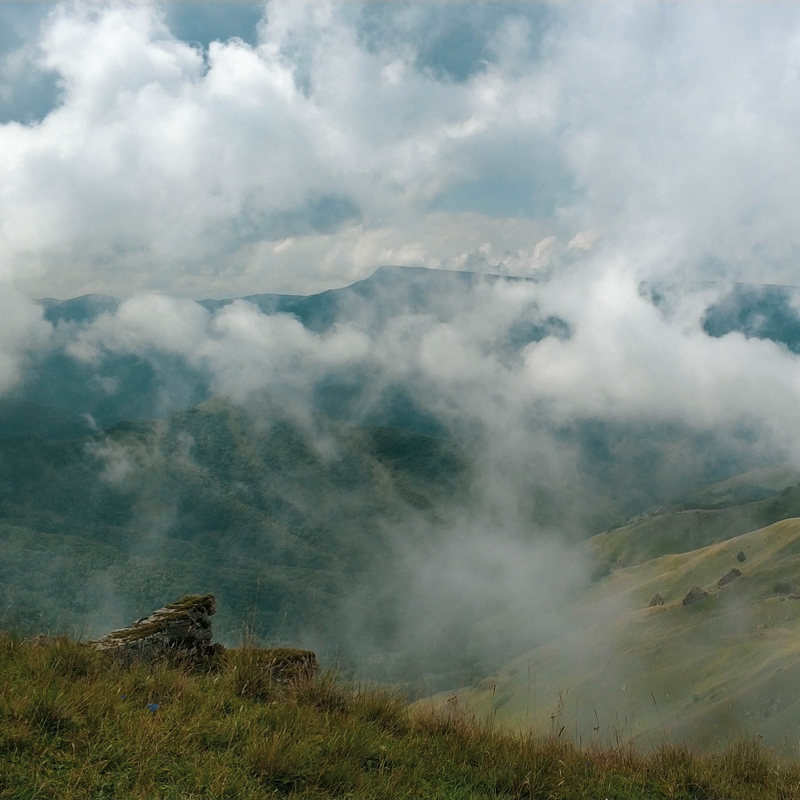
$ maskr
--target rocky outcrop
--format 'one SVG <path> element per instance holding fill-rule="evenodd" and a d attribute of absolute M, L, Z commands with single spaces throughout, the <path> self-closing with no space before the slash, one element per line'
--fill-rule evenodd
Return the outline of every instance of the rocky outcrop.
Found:
<path fill-rule="evenodd" d="M 682 603 L 685 607 L 696 603 L 708 596 L 708 592 L 704 591 L 700 586 L 693 586 L 684 598 L 683 597 Z"/>
<path fill-rule="evenodd" d="M 136 660 L 153 661 L 165 657 L 178 657 L 194 662 L 199 662 L 224 651 L 224 646 L 211 643 L 212 633 L 209 617 L 216 613 L 216 601 L 213 595 L 196 596 L 190 595 L 175 603 L 170 604 L 135 622 L 129 627 L 113 631 L 90 644 L 96 649 L 109 653 L 123 663 L 128 664 Z"/>
<path fill-rule="evenodd" d="M 727 585 L 737 578 L 741 576 L 742 572 L 736 568 L 732 568 L 732 569 L 719 579 L 717 583 L 718 587 L 723 587 Z"/>
<path fill-rule="evenodd" d="M 654 607 L 661 606 L 665 603 L 662 597 L 659 593 L 656 593 L 651 599 L 647 607 Z"/>
<path fill-rule="evenodd" d="M 596 582 L 608 576 L 614 571 L 625 568 L 625 564 L 620 559 L 611 559 L 603 558 L 596 562 L 590 578 L 592 582 Z"/>
<path fill-rule="evenodd" d="M 792 599 L 800 599 L 800 594 L 796 588 L 791 584 L 787 582 L 778 582 L 773 589 L 773 594 L 781 596 L 786 596 Z"/>

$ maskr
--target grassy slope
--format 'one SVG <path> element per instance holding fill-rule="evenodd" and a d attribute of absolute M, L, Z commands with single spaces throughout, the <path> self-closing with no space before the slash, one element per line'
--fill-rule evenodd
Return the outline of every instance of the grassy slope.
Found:
<path fill-rule="evenodd" d="M 666 738 L 714 748 L 742 734 L 761 735 L 770 746 L 796 756 L 800 742 L 800 700 L 795 689 L 800 679 L 800 600 L 781 599 L 772 592 L 776 581 L 800 584 L 800 519 L 791 519 L 688 553 L 667 555 L 615 572 L 586 589 L 562 614 L 557 631 L 544 643 L 506 663 L 495 675 L 459 692 L 457 696 L 482 716 L 494 715 L 499 721 L 513 726 L 531 723 L 565 725 L 568 733 L 585 738 L 614 732 L 650 747 Z M 522 630 L 531 609 L 522 609 L 483 622 L 502 639 Z M 712 593 L 698 604 L 685 608 L 680 601 L 694 584 Z M 715 583 L 734 565 L 742 570 L 742 576 L 721 590 Z M 657 591 L 666 603 L 660 607 L 646 607 Z M 740 549 L 748 555 L 743 565 L 735 559 Z"/>
<path fill-rule="evenodd" d="M 688 552 L 763 527 L 780 520 L 800 515 L 800 485 L 792 485 L 765 499 L 719 508 L 696 508 L 648 517 L 591 538 L 590 547 L 596 557 L 620 561 L 625 565 L 640 564 L 648 560 L 670 553 Z"/>
<path fill-rule="evenodd" d="M 777 493 L 789 487 L 797 485 L 800 480 L 800 473 L 792 464 L 784 463 L 773 466 L 756 468 L 721 481 L 704 486 L 694 493 L 692 497 L 692 507 L 706 507 L 710 504 L 724 501 L 728 504 L 741 504 L 749 492 L 756 491 L 765 494 L 770 491 Z"/>
<path fill-rule="evenodd" d="M 514 736 L 458 714 L 456 710 L 409 709 L 400 699 L 375 690 L 354 691 L 325 678 L 278 686 L 264 670 L 263 652 L 252 649 L 229 651 L 212 672 L 196 673 L 166 665 L 121 669 L 85 646 L 64 640 L 34 644 L 0 633 L 0 798 L 122 798 L 381 798 L 587 798 L 699 798 L 800 797 L 800 765 L 773 761 L 755 744 L 740 743 L 721 758 L 693 753 L 681 747 L 664 747 L 646 757 L 620 746 L 577 749 L 560 737 Z"/>

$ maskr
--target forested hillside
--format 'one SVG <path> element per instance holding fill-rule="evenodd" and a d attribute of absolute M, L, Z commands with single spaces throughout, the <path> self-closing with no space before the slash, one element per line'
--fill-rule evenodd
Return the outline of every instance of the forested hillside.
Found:
<path fill-rule="evenodd" d="M 392 561 L 392 541 L 384 532 L 394 522 L 411 514 L 432 520 L 451 503 L 463 502 L 469 481 L 468 467 L 454 444 L 412 433 L 378 428 L 357 428 L 319 416 L 299 417 L 266 396 L 246 410 L 215 400 L 159 421 L 122 424 L 110 432 L 73 439 L 12 438 L 4 440 L 0 452 L 0 589 L 4 624 L 29 632 L 70 629 L 77 633 L 94 633 L 182 593 L 212 590 L 220 597 L 220 634 L 231 636 L 246 623 L 262 636 L 292 638 L 318 630 L 325 644 L 333 643 L 338 630 L 347 642 L 348 604 L 360 602 L 354 594 L 362 581 L 378 583 Z M 363 620 L 391 626 L 392 614 L 378 611 Z"/>

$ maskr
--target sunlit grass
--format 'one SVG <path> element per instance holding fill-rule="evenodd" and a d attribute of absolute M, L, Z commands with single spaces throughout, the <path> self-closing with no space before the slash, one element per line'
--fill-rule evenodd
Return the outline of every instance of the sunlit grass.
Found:
<path fill-rule="evenodd" d="M 579 748 L 564 738 L 557 727 L 545 734 L 516 735 L 504 732 L 451 703 L 445 708 L 408 706 L 399 696 L 378 688 L 361 689 L 343 685 L 330 674 L 311 679 L 300 674 L 278 680 L 265 653 L 251 647 L 230 651 L 216 664 L 204 671 L 177 665 L 118 667 L 106 657 L 67 639 L 32 644 L 10 634 L 0 634 L 0 798 L 186 798 L 203 797 L 262 798 L 609 798 L 674 797 L 709 798 L 800 797 L 800 764 L 776 760 L 755 742 L 742 742 L 722 754 L 704 754 L 671 744 L 644 755 L 623 742 Z"/>

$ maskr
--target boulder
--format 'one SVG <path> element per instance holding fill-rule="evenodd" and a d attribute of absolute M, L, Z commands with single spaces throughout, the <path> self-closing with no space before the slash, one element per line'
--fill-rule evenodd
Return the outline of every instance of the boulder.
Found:
<path fill-rule="evenodd" d="M 216 613 L 216 603 L 214 595 L 190 595 L 162 608 L 124 628 L 113 631 L 90 644 L 96 649 L 109 653 L 126 665 L 138 659 L 151 662 L 164 657 L 178 657 L 193 662 L 201 662 L 225 650 L 220 644 L 211 644 L 212 632 L 209 617 Z"/>
<path fill-rule="evenodd" d="M 664 601 L 662 597 L 659 593 L 656 593 L 651 599 L 647 607 L 654 607 L 663 605 Z"/>
<path fill-rule="evenodd" d="M 746 559 L 746 555 L 745 555 L 744 551 L 741 550 L 737 553 L 736 558 L 739 563 L 743 563 Z"/>
<path fill-rule="evenodd" d="M 717 583 L 718 587 L 723 587 L 730 583 L 734 580 L 742 575 L 742 572 L 736 568 L 732 568 L 732 569 L 719 579 Z"/>
<path fill-rule="evenodd" d="M 693 586 L 684 598 L 683 597 L 682 603 L 684 606 L 688 606 L 698 602 L 708 596 L 708 592 L 704 591 L 700 586 Z"/>
<path fill-rule="evenodd" d="M 791 584 L 787 582 L 778 582 L 773 589 L 773 594 L 787 596 L 792 599 L 800 599 L 800 594 L 796 588 Z"/>
<path fill-rule="evenodd" d="M 596 582 L 608 576 L 614 571 L 625 568 L 625 564 L 620 559 L 613 559 L 603 558 L 596 562 L 590 578 L 592 582 Z"/>

